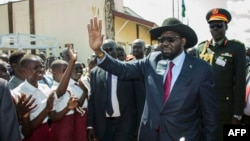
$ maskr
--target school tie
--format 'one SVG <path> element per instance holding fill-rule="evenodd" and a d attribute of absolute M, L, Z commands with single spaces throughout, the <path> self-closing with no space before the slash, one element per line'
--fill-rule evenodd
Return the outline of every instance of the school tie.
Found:
<path fill-rule="evenodd" d="M 164 104 L 166 102 L 169 96 L 170 92 L 171 85 L 172 75 L 172 69 L 174 65 L 175 64 L 171 61 L 169 64 L 169 68 L 165 79 L 164 88 Z"/>
<path fill-rule="evenodd" d="M 108 73 L 107 82 L 107 97 L 106 108 L 107 112 L 111 117 L 112 115 L 114 111 L 113 110 L 112 103 L 111 88 L 112 83 L 111 79 L 112 81 L 111 77 L 112 79 L 112 74 L 110 73 Z"/>

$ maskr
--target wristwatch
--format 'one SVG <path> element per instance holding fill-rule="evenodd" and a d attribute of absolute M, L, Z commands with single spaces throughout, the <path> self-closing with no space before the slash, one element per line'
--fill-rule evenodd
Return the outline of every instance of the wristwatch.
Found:
<path fill-rule="evenodd" d="M 241 120 L 242 118 L 242 116 L 238 115 L 234 115 L 232 116 L 238 120 Z"/>

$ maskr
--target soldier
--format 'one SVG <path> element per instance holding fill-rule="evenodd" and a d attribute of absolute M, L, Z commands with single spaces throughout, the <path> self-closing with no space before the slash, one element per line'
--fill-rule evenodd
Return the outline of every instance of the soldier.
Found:
<path fill-rule="evenodd" d="M 229 40 L 226 36 L 226 32 L 228 28 L 228 24 L 231 19 L 231 14 L 227 10 L 220 8 L 214 8 L 207 13 L 206 18 L 209 25 L 210 32 L 213 39 L 202 42 L 198 45 L 197 52 L 197 56 L 211 64 L 213 68 L 215 80 L 215 90 L 218 97 L 219 123 L 219 137 L 218 141 L 222 141 L 223 135 L 223 124 L 240 124 L 243 113 L 245 92 L 245 82 L 246 76 L 245 72 L 246 68 L 246 62 L 245 45 L 237 40 Z"/>

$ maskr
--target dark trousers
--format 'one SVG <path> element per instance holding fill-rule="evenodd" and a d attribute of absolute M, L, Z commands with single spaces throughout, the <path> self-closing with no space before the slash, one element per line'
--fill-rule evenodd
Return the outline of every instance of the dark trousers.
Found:
<path fill-rule="evenodd" d="M 139 141 L 159 141 L 160 139 L 160 135 L 158 130 L 152 129 L 148 123 L 145 124 L 145 126 L 142 122 L 141 125 L 139 132 L 139 136 L 138 134 L 139 138 Z"/>
<path fill-rule="evenodd" d="M 246 124 L 250 125 L 250 116 L 244 114 L 242 118 L 242 124 Z"/>
<path fill-rule="evenodd" d="M 120 118 L 106 118 L 106 127 L 104 135 L 100 140 L 101 141 L 131 141 L 132 139 L 129 134 L 128 136 L 124 131 L 121 125 L 121 121 Z"/>

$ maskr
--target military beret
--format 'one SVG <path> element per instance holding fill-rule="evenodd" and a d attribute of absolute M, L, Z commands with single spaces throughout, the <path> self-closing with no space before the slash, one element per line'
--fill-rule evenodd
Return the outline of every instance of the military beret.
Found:
<path fill-rule="evenodd" d="M 206 16 L 206 19 L 208 23 L 212 21 L 226 21 L 224 22 L 229 23 L 231 20 L 231 14 L 226 9 L 220 8 L 215 8 L 210 10 L 209 10 Z"/>

